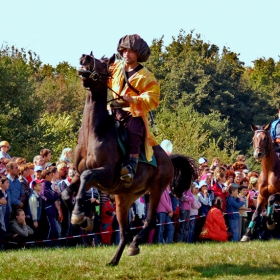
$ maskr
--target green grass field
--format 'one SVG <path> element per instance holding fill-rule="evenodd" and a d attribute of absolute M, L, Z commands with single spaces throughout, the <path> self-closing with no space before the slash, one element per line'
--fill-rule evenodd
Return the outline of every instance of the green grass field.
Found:
<path fill-rule="evenodd" d="M 276 240 L 266 242 L 254 241 L 247 243 L 210 243 L 188 244 L 154 245 L 145 245 L 141 246 L 139 255 L 132 257 L 128 257 L 125 251 L 119 265 L 115 267 L 111 267 L 106 265 L 111 259 L 116 250 L 116 246 L 108 247 L 84 248 L 54 249 L 47 250 L 41 249 L 13 251 L 0 253 L 0 279 L 9 279 L 13 280 L 20 279 L 57 279 L 61 280 L 104 279 L 163 279 L 246 279 L 250 280 L 261 279 L 280 279 L 280 241 Z"/>

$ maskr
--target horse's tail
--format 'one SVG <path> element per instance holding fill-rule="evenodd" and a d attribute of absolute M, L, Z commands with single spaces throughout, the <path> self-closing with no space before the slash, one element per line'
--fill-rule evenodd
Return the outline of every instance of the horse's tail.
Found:
<path fill-rule="evenodd" d="M 175 195 L 179 198 L 181 198 L 184 191 L 188 190 L 190 187 L 193 180 L 197 179 L 197 168 L 195 164 L 195 160 L 186 156 L 176 154 L 172 154 L 169 156 L 173 164 L 174 168 L 174 176 L 171 182 L 171 189 Z"/>

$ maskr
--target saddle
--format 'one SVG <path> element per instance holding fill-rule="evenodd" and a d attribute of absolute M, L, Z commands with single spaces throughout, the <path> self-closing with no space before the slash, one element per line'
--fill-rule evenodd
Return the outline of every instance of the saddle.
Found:
<path fill-rule="evenodd" d="M 115 125 L 117 133 L 117 137 L 118 143 L 121 149 L 124 156 L 127 157 L 129 154 L 128 149 L 127 147 L 129 146 L 128 135 L 127 129 L 125 127 L 122 123 L 116 120 L 115 121 Z M 155 155 L 153 153 L 152 159 L 150 162 L 146 160 L 144 145 L 141 145 L 140 150 L 140 152 L 138 162 L 140 162 L 152 165 L 152 166 L 157 167 L 157 163 Z"/>

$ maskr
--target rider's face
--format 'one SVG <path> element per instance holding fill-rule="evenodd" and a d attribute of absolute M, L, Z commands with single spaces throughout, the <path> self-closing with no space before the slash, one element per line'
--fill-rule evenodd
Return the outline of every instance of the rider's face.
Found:
<path fill-rule="evenodd" d="M 124 60 L 126 64 L 132 64 L 137 63 L 137 54 L 133 51 L 129 49 L 124 49 L 122 55 Z"/>

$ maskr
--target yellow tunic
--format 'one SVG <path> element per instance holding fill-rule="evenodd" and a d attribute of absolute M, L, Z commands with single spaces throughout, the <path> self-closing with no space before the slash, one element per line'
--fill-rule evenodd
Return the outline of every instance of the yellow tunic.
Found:
<path fill-rule="evenodd" d="M 141 69 L 128 79 L 129 83 L 135 88 L 139 91 L 139 95 L 129 88 L 126 83 L 123 89 L 122 88 L 124 82 L 124 78 L 122 70 L 123 65 L 122 62 L 116 62 L 109 68 L 113 79 L 109 79 L 108 86 L 111 88 L 121 96 L 125 94 L 129 94 L 133 99 L 133 103 L 129 103 L 129 107 L 122 108 L 123 110 L 131 112 L 133 117 L 142 117 L 145 125 L 145 151 L 147 160 L 150 161 L 152 160 L 153 151 L 152 147 L 158 144 L 155 138 L 149 130 L 148 121 L 148 115 L 150 111 L 158 107 L 159 104 L 160 90 L 159 86 L 153 74 L 144 67 Z M 116 94 L 113 91 L 114 98 L 117 98 Z"/>

